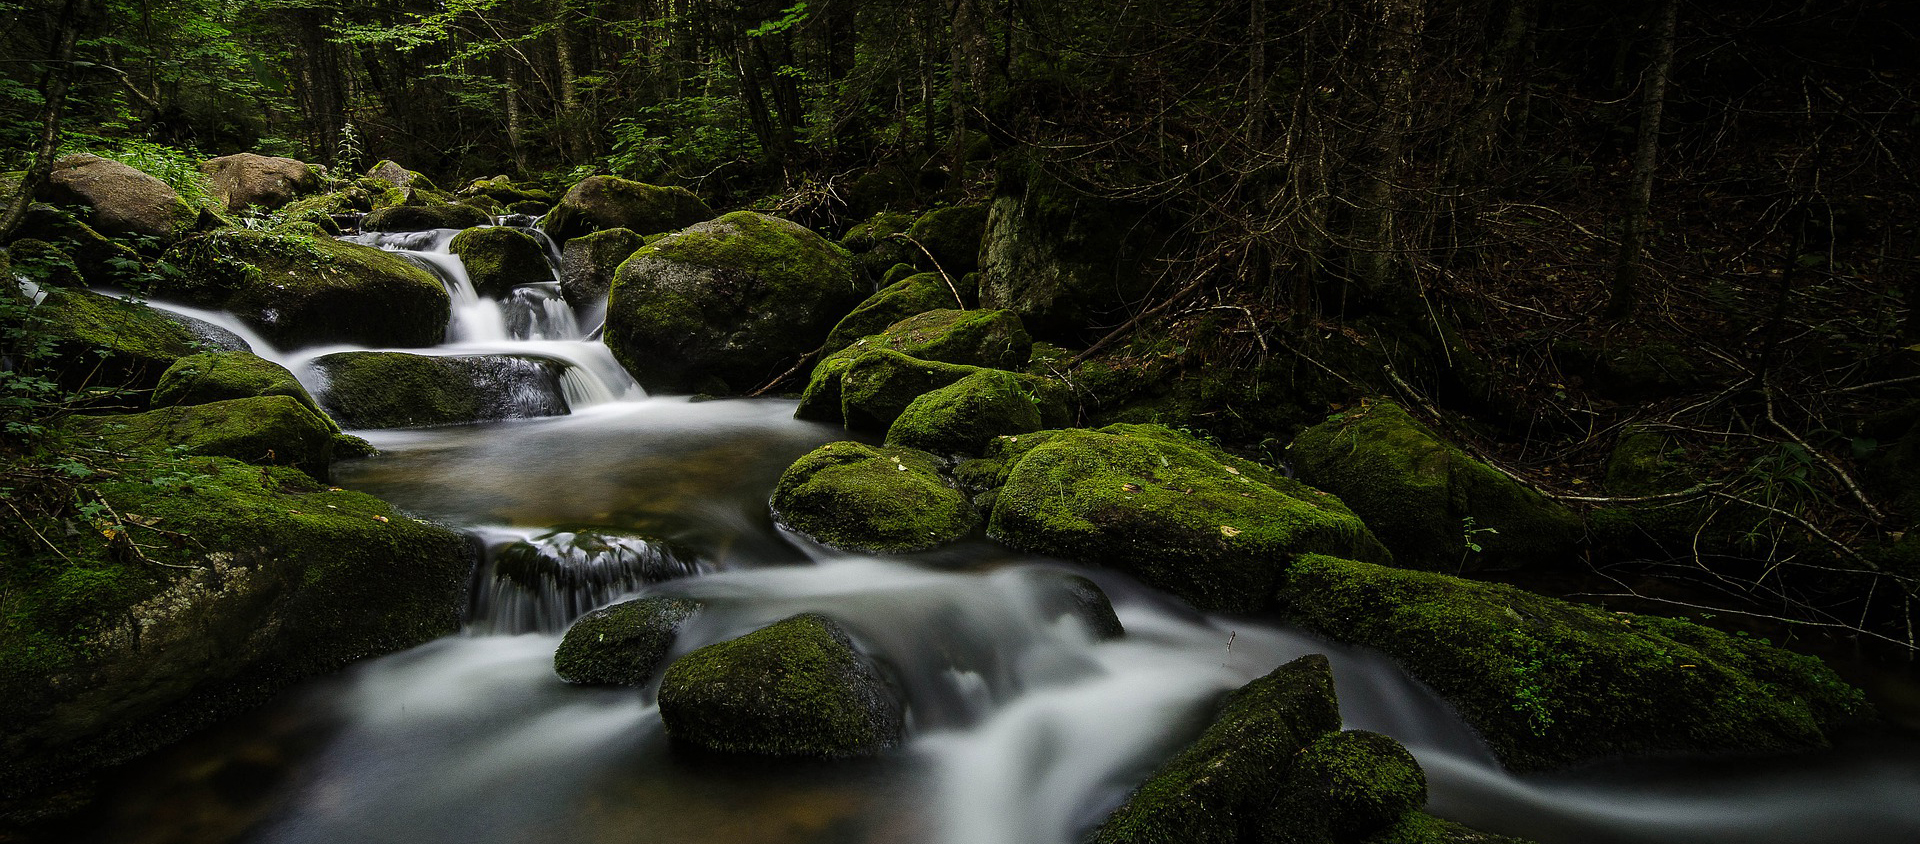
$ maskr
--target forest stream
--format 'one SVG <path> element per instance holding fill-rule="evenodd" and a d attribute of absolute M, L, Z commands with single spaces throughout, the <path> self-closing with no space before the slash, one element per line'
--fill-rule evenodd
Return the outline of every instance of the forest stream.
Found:
<path fill-rule="evenodd" d="M 1613 842 L 1887 842 L 1920 840 L 1920 745 L 1910 738 L 1864 737 L 1825 751 L 1771 757 L 1605 763 L 1547 775 L 1507 774 L 1458 716 L 1386 657 L 1257 620 L 1200 613 L 1119 573 L 1015 553 L 980 537 L 931 552 L 877 558 L 832 552 L 776 525 L 767 503 L 776 478 L 799 455 L 848 435 L 838 427 L 793 419 L 793 401 L 646 395 L 594 337 L 598 313 L 574 313 L 549 285 L 526 285 L 502 301 L 477 296 L 443 231 L 362 238 L 431 268 L 454 296 L 454 320 L 436 354 L 510 354 L 562 361 L 569 415 L 444 427 L 361 431 L 382 453 L 335 466 L 335 483 L 464 530 L 485 544 L 460 633 L 299 685 L 264 709 L 227 722 L 120 774 L 71 839 L 109 842 L 403 842 L 407 844 L 541 842 L 1072 844 L 1202 727 L 1218 697 L 1301 655 L 1324 652 L 1332 661 L 1344 724 L 1400 739 L 1427 771 L 1431 813 L 1487 831 L 1553 844 Z M 907 740 L 871 760 L 802 761 L 696 755 L 670 748 L 655 701 L 659 680 L 640 690 L 571 686 L 554 675 L 553 655 L 568 624 L 587 610 L 638 595 L 689 596 L 704 605 L 671 646 L 675 657 L 809 609 L 831 614 L 884 667 L 907 701 Z M 1039 587 L 1046 571 L 1066 569 L 1094 580 L 1111 598 L 1126 635 L 1102 641 L 1078 617 L 1050 612 Z M 288 366 L 317 396 L 326 390 L 309 361 L 345 347 L 279 350 L 224 313 L 174 308 L 246 336 L 257 353 Z M 654 540 L 580 541 L 595 532 Z"/>

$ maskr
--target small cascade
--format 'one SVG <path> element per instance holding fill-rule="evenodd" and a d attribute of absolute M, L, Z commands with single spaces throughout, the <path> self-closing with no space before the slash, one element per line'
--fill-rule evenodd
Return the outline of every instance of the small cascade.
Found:
<path fill-rule="evenodd" d="M 573 310 L 561 296 L 558 283 L 522 285 L 514 290 L 511 297 L 503 303 L 505 329 L 509 337 L 518 340 L 559 340 L 578 339 L 583 336 Z"/>
<path fill-rule="evenodd" d="M 581 615 L 649 584 L 703 573 L 703 564 L 657 541 L 643 537 L 610 533 L 559 531 L 538 536 L 521 538 L 493 548 L 488 562 L 477 573 L 468 612 L 468 631 L 479 634 L 559 633 Z"/>

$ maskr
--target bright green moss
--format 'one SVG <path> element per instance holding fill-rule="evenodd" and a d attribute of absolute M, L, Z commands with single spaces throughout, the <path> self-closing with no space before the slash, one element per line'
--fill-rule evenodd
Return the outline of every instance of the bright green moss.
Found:
<path fill-rule="evenodd" d="M 893 422 L 886 435 L 886 443 L 945 454 L 977 454 L 996 436 L 1032 432 L 1043 425 L 1039 406 L 1041 400 L 1020 377 L 1006 371 L 989 369 L 976 371 L 947 386 L 926 393 L 914 399 Z"/>
<path fill-rule="evenodd" d="M 856 651 L 846 633 L 830 618 L 807 612 L 735 639 L 704 647 L 678 659 L 665 672 L 659 694 L 660 714 L 673 741 L 709 751 L 770 755 L 836 757 L 870 755 L 900 742 L 904 728 L 902 710 L 897 698 L 868 660 Z"/>
<path fill-rule="evenodd" d="M 1330 667 L 1325 657 L 1316 654 L 1294 660 L 1232 693 L 1207 731 L 1163 766 L 1086 838 L 1089 844 L 1227 844 L 1255 840 L 1259 821 L 1272 805 L 1300 753 L 1321 736 L 1339 729 L 1340 720 Z"/>
<path fill-rule="evenodd" d="M 1675 620 L 1604 611 L 1551 599 L 1510 587 L 1313 555 L 1300 558 L 1288 572 L 1279 599 L 1286 618 L 1332 638 L 1382 650 L 1450 701 L 1510 769 L 1537 770 L 1606 757 L 1692 752 L 1783 750 L 1823 746 L 1832 726 L 1872 714 L 1860 692 L 1845 684 L 1817 660 Z"/>
<path fill-rule="evenodd" d="M 56 338 L 62 383 L 70 389 L 120 387 L 139 389 L 150 388 L 177 359 L 199 351 L 199 342 L 188 330 L 150 307 L 123 301 L 86 290 L 43 288 L 47 298 L 33 310 L 49 336 Z"/>
<path fill-rule="evenodd" d="M 916 398 L 932 390 L 947 386 L 983 370 L 979 367 L 918 359 L 890 350 L 868 351 L 853 359 L 840 375 L 841 417 L 846 427 L 852 430 L 880 433 L 886 431 Z"/>
<path fill-rule="evenodd" d="M 1403 816 L 1420 808 L 1427 801 L 1426 777 L 1415 759 L 1398 741 L 1377 733 L 1351 730 L 1324 734 L 1296 756 L 1279 801 L 1266 818 L 1264 841 L 1280 844 L 1316 844 L 1357 841 L 1397 823 Z"/>
<path fill-rule="evenodd" d="M 667 654 L 681 625 L 699 609 L 700 603 L 688 599 L 665 596 L 653 596 L 624 602 L 593 611 L 582 617 L 568 629 L 554 657 L 555 672 L 561 679 L 574 684 L 639 686 L 648 682 Z"/>
<path fill-rule="evenodd" d="M 846 550 L 885 553 L 916 551 L 942 545 L 967 534 L 979 525 L 980 516 L 967 499 L 941 476 L 939 460 L 927 453 L 905 448 L 878 448 L 854 442 L 835 442 L 802 456 L 781 477 L 772 500 L 773 510 L 784 523 L 821 543 Z"/>
<path fill-rule="evenodd" d="M 906 232 L 915 222 L 911 215 L 897 211 L 882 211 L 849 229 L 840 243 L 851 252 L 866 252 L 888 241 L 894 235 Z"/>
<path fill-rule="evenodd" d="M 320 409 L 304 387 L 285 367 L 246 351 L 221 351 L 196 354 L 180 358 L 163 373 L 153 393 L 152 403 L 156 406 L 190 405 L 230 399 L 275 395 L 290 397 L 317 413 Z"/>
<path fill-rule="evenodd" d="M 1565 508 L 1451 446 L 1391 402 L 1375 401 L 1303 432 L 1287 452 L 1300 479 L 1339 495 L 1395 553 L 1396 560 L 1407 566 L 1451 571 L 1559 564 L 1570 557 L 1582 530 L 1579 519 Z"/>
<path fill-rule="evenodd" d="M 173 451 L 200 456 L 222 456 L 262 465 L 289 465 L 300 469 L 317 478 L 326 479 L 336 430 L 328 419 L 295 399 L 284 395 L 270 395 L 160 408 L 137 414 L 73 418 L 71 424 L 75 431 L 123 450 Z"/>
<path fill-rule="evenodd" d="M 829 334 L 824 347 L 832 352 L 846 348 L 862 338 L 883 333 L 889 326 L 915 315 L 958 305 L 953 294 L 936 274 L 920 273 L 892 282 L 863 302 L 838 323 Z"/>
<path fill-rule="evenodd" d="M 989 533 L 1021 549 L 1122 569 L 1201 608 L 1209 611 L 1255 612 L 1268 604 L 1288 559 L 1299 553 L 1350 553 L 1386 561 L 1390 556 L 1339 499 L 1169 429 L 1145 425 L 1116 425 L 1096 431 L 1062 429 L 1036 441 L 1018 437 L 1023 454 L 1002 456 L 1008 466 L 1005 482 L 995 496 Z"/>
<path fill-rule="evenodd" d="M 499 298 L 507 296 L 516 286 L 549 281 L 553 279 L 545 250 L 532 236 L 512 228 L 493 226 L 465 229 L 454 237 L 449 245 L 449 250 L 460 258 L 476 291 L 486 297 Z"/>

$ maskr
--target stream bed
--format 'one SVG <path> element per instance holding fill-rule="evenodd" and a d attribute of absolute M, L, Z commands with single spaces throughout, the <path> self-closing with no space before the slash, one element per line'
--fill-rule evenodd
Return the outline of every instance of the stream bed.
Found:
<path fill-rule="evenodd" d="M 367 241 L 413 255 L 445 279 L 457 302 L 451 342 L 426 354 L 509 353 L 550 357 L 569 365 L 568 416 L 422 429 L 362 431 L 383 453 L 336 466 L 336 482 L 470 532 L 487 546 L 460 633 L 299 685 L 262 710 L 206 732 L 121 774 L 71 840 L 110 842 L 370 842 L 472 844 L 655 842 L 662 844 L 1071 844 L 1202 727 L 1219 696 L 1304 653 L 1331 657 L 1345 722 L 1400 738 L 1428 771 L 1434 814 L 1548 844 L 1599 842 L 1920 842 L 1920 742 L 1908 736 L 1866 735 L 1829 751 L 1780 757 L 1614 763 L 1538 777 L 1505 774 L 1456 715 L 1385 658 L 1265 622 L 1202 614 L 1114 572 L 1017 554 L 980 537 L 927 554 L 877 558 L 829 552 L 774 525 L 766 503 L 778 474 L 796 457 L 847 432 L 792 418 L 793 402 L 646 396 L 591 336 L 592 321 L 548 307 L 540 290 L 524 296 L 543 318 L 513 319 L 515 303 L 478 299 L 439 235 Z M 910 704 L 908 741 L 876 759 L 832 762 L 721 758 L 678 752 L 665 740 L 652 690 L 571 687 L 553 675 L 552 656 L 568 621 L 590 607 L 641 594 L 689 595 L 706 605 L 680 633 L 673 656 L 806 610 L 829 613 L 892 673 Z M 654 538 L 693 574 L 664 580 L 637 570 L 583 569 L 566 553 L 546 556 L 556 568 L 536 577 L 495 567 L 503 548 L 543 547 L 591 531 Z M 1128 635 L 1103 642 L 1075 618 L 1046 611 L 1045 570 L 1063 568 L 1096 580 L 1111 597 Z M 309 361 L 336 348 L 278 352 L 250 337 L 259 352 L 312 379 Z M 221 314 L 193 314 L 241 331 Z"/>

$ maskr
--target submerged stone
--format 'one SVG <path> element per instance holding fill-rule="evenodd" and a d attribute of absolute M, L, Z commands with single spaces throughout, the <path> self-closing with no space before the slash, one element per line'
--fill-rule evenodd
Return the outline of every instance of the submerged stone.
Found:
<path fill-rule="evenodd" d="M 1072 615 L 1084 623 L 1097 639 L 1114 639 L 1124 636 L 1125 630 L 1105 592 L 1092 580 L 1086 577 L 1057 569 L 1038 569 L 1029 576 L 1040 589 L 1040 603 L 1043 611 L 1056 618 L 1066 615 Z"/>
<path fill-rule="evenodd" d="M 660 715 L 673 742 L 714 752 L 783 756 L 846 757 L 871 755 L 901 742 L 904 730 L 903 705 L 869 659 L 859 652 L 839 625 L 825 616 L 806 612 L 738 638 L 704 647 L 678 659 L 667 668 L 659 692 Z"/>
<path fill-rule="evenodd" d="M 646 245 L 620 265 L 610 291 L 606 327 L 606 343 L 626 368 L 648 389 L 666 391 L 747 392 L 771 380 L 818 346 L 830 328 L 860 296 L 846 252 L 818 235 L 792 222 L 750 212 L 738 212 L 679 231 Z"/>
<path fill-rule="evenodd" d="M 1296 555 L 1339 549 L 1385 561 L 1391 556 L 1340 499 L 1172 430 L 1155 425 L 1114 425 L 1097 431 L 1070 429 L 996 440 L 988 456 L 1002 461 L 1004 479 L 994 497 L 989 533 L 1016 548 L 1123 570 L 1206 611 L 1251 612 L 1267 606 L 1288 562 Z"/>
<path fill-rule="evenodd" d="M 1287 452 L 1300 479 L 1339 495 L 1394 552 L 1397 562 L 1412 567 L 1452 571 L 1511 568 L 1532 564 L 1555 565 L 1570 558 L 1583 529 L 1574 513 L 1447 443 L 1392 402 L 1376 401 L 1302 432 Z"/>
<path fill-rule="evenodd" d="M 1278 595 L 1284 618 L 1334 639 L 1383 651 L 1452 703 L 1508 768 L 1527 772 L 1611 757 L 1704 752 L 1767 752 L 1826 746 L 1832 728 L 1872 714 L 1862 695 L 1816 659 L 1673 619 L 1618 613 L 1560 601 L 1506 586 L 1309 554 L 1293 564 Z"/>
<path fill-rule="evenodd" d="M 938 459 L 927 453 L 905 448 L 878 448 L 854 442 L 838 442 L 823 446 L 795 461 L 781 477 L 772 499 L 773 512 L 788 526 L 826 545 L 848 551 L 894 553 L 924 550 L 958 539 L 979 526 L 980 515 L 966 498 L 942 477 Z"/>
<path fill-rule="evenodd" d="M 627 601 L 586 614 L 569 628 L 554 656 L 555 673 L 566 682 L 585 685 L 643 686 L 651 679 L 670 649 L 680 626 L 700 608 L 699 602 L 679 597 L 655 596 Z"/>
<path fill-rule="evenodd" d="M 503 355 L 429 356 L 392 352 L 343 352 L 324 356 L 313 361 L 326 380 L 319 399 L 322 407 L 347 428 L 381 428 L 449 424 L 517 418 L 564 415 L 569 413 L 560 380 L 566 365 L 547 359 Z"/>

